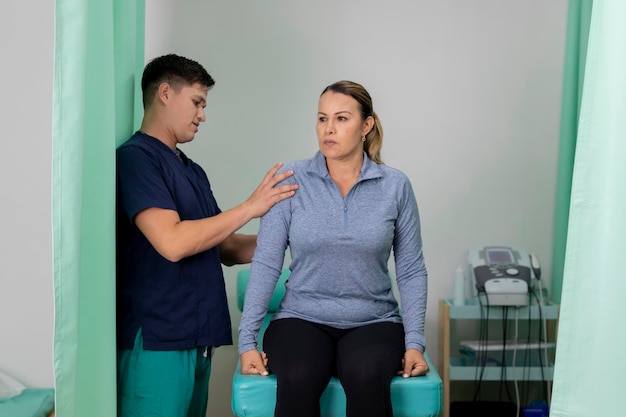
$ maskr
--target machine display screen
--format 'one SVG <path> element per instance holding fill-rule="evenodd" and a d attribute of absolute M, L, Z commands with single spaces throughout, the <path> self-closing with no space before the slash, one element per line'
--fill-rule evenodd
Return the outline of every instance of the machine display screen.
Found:
<path fill-rule="evenodd" d="M 511 252 L 507 250 L 499 250 L 487 250 L 486 255 L 487 255 L 488 263 L 493 264 L 510 264 L 514 263 Z"/>

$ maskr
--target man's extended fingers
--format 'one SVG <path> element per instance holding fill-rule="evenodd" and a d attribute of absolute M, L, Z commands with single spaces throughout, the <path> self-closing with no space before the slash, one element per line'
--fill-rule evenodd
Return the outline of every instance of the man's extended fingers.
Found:
<path fill-rule="evenodd" d="M 282 162 L 278 162 L 267 172 L 266 177 L 270 178 L 274 176 L 274 174 L 285 164 Z"/>
<path fill-rule="evenodd" d="M 262 184 L 265 184 L 270 182 L 275 176 L 275 175 L 278 171 L 284 164 L 283 162 L 280 162 L 276 164 L 268 171 L 263 179 Z"/>
<path fill-rule="evenodd" d="M 294 174 L 294 170 L 288 170 L 281 173 L 268 178 L 263 183 L 263 185 L 273 188 L 278 184 Z"/>
<path fill-rule="evenodd" d="M 275 190 L 277 195 L 279 195 L 292 192 L 293 193 L 289 195 L 293 195 L 298 188 L 298 184 L 287 184 L 276 187 L 274 187 L 274 191 Z"/>

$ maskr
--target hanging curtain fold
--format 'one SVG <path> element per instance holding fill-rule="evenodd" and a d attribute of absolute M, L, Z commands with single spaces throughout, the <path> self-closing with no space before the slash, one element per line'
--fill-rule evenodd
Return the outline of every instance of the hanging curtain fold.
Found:
<path fill-rule="evenodd" d="M 560 303 L 567 236 L 573 168 L 585 69 L 585 64 L 593 0 L 570 0 L 568 13 L 562 104 L 560 139 L 555 210 L 553 249 L 553 271 L 551 283 L 551 297 L 556 303 Z"/>
<path fill-rule="evenodd" d="M 619 0 L 595 0 L 592 4 L 587 50 L 584 62 L 584 77 L 575 147 L 561 299 L 561 309 L 556 356 L 551 417 L 614 416 L 623 414 L 621 401 L 623 369 L 620 358 L 626 338 L 620 324 L 626 313 L 626 305 L 623 301 L 626 287 L 623 270 L 623 261 L 626 250 L 626 133 L 626 50 L 626 2 Z"/>
<path fill-rule="evenodd" d="M 144 21 L 144 0 L 55 0 L 55 41 L 54 62 L 52 211 L 54 266 L 54 370 L 56 398 L 56 415 L 60 417 L 116 416 L 115 281 L 115 147 L 131 134 L 141 116 L 136 113 L 137 76 L 143 67 Z"/>

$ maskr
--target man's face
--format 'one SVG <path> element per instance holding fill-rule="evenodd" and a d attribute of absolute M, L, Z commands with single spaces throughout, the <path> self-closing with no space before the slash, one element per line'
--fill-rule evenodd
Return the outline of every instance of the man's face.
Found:
<path fill-rule="evenodd" d="M 185 86 L 176 91 L 171 89 L 171 97 L 168 97 L 168 112 L 169 128 L 174 144 L 190 142 L 198 131 L 200 123 L 206 121 L 205 110 L 208 88 L 198 83 L 189 86 Z"/>

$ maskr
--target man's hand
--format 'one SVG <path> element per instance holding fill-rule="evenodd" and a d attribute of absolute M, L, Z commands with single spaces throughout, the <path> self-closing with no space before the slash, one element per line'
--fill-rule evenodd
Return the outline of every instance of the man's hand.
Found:
<path fill-rule="evenodd" d="M 195 220 L 189 220 L 181 221 L 178 213 L 174 210 L 150 207 L 138 213 L 134 220 L 136 225 L 146 237 L 154 248 L 165 258 L 172 262 L 177 262 L 186 257 L 191 256 L 221 244 L 232 234 L 252 219 L 263 215 L 276 203 L 294 195 L 298 185 L 294 184 L 284 185 L 274 188 L 276 184 L 293 175 L 293 171 L 288 171 L 275 176 L 276 172 L 284 165 L 280 163 L 270 169 L 259 186 L 245 202 L 233 208 L 211 217 Z M 242 247 L 240 253 L 227 255 L 224 260 L 227 264 L 248 263 L 256 245 L 256 237 L 252 236 L 244 239 L 248 242 Z"/>
<path fill-rule="evenodd" d="M 416 349 L 407 349 L 404 356 L 403 363 L 403 369 L 398 372 L 398 375 L 400 375 L 404 378 L 415 376 L 426 375 L 429 371 L 429 367 L 424 357 L 422 352 Z"/>
<path fill-rule="evenodd" d="M 274 204 L 293 196 L 298 186 L 297 184 L 287 184 L 276 187 L 278 183 L 293 175 L 293 170 L 286 171 L 278 175 L 274 175 L 282 167 L 283 163 L 278 163 L 268 171 L 261 183 L 248 199 L 244 203 L 248 208 L 252 218 L 262 217 Z"/>
<path fill-rule="evenodd" d="M 266 368 L 267 364 L 267 357 L 265 353 L 260 353 L 256 350 L 250 350 L 240 355 L 241 373 L 244 374 L 256 374 L 265 376 L 270 375 Z"/>

